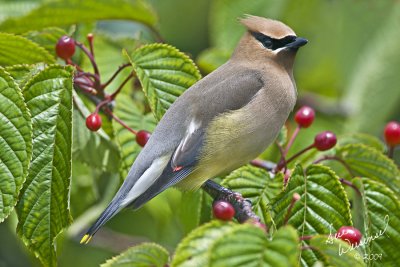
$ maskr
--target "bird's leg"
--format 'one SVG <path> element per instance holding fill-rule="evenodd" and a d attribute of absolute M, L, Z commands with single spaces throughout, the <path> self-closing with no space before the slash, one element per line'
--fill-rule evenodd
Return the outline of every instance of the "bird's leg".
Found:
<path fill-rule="evenodd" d="M 240 224 L 248 220 L 253 220 L 260 223 L 260 219 L 252 210 L 252 205 L 250 200 L 243 198 L 241 194 L 230 190 L 216 183 L 211 180 L 207 180 L 202 186 L 205 191 L 215 200 L 213 201 L 223 200 L 229 202 L 234 207 L 235 211 L 235 217 Z"/>

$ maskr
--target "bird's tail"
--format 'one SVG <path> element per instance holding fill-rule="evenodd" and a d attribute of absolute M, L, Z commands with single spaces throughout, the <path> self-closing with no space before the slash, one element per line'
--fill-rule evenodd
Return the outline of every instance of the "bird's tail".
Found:
<path fill-rule="evenodd" d="M 81 243 L 87 244 L 93 236 L 102 226 L 122 209 L 127 206 L 137 209 L 154 197 L 169 187 L 174 185 L 189 175 L 192 171 L 192 167 L 183 167 L 178 170 L 173 170 L 171 167 L 165 168 L 165 166 L 171 166 L 170 155 L 168 155 L 163 158 L 155 160 L 149 168 L 142 174 L 140 178 L 134 181 L 128 177 L 125 181 L 115 197 L 93 225 L 89 229 L 82 239 Z"/>
<path fill-rule="evenodd" d="M 121 206 L 119 205 L 119 201 L 115 201 L 113 200 L 102 213 L 93 225 L 88 229 L 86 233 L 83 237 L 80 242 L 81 244 L 85 244 L 89 243 L 94 234 L 109 220 L 116 214 L 121 210 Z"/>

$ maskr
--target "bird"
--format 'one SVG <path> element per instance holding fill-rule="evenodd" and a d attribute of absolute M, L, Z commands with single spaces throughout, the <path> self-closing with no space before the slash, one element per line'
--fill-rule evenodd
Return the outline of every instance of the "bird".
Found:
<path fill-rule="evenodd" d="M 291 28 L 280 21 L 251 15 L 246 15 L 238 20 L 247 29 L 228 61 L 190 87 L 171 105 L 157 125 L 150 138 L 135 160 L 126 178 L 111 202 L 82 238 L 81 243 L 88 243 L 96 232 L 109 220 L 124 208 L 138 209 L 148 201 L 169 187 L 175 186 L 183 190 L 197 190 L 209 179 L 228 173 L 244 165 L 262 153 L 275 139 L 294 107 L 297 99 L 297 89 L 293 74 L 293 67 L 296 54 L 299 48 L 307 44 L 307 40 L 297 36 Z"/>

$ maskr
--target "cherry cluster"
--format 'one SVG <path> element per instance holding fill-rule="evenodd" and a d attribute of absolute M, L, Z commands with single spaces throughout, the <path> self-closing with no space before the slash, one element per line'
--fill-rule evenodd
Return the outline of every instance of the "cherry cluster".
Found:
<path fill-rule="evenodd" d="M 296 113 L 294 118 L 297 124 L 297 126 L 292 135 L 285 148 L 278 144 L 278 146 L 281 152 L 281 158 L 279 162 L 276 167 L 275 172 L 282 170 L 287 168 L 287 164 L 292 161 L 299 156 L 308 151 L 312 149 L 316 149 L 320 151 L 324 151 L 328 150 L 332 148 L 336 145 L 337 141 L 337 137 L 333 132 L 329 131 L 324 131 L 316 135 L 313 143 L 298 152 L 288 159 L 286 157 L 295 140 L 301 129 L 309 128 L 313 123 L 315 119 L 315 112 L 313 108 L 306 106 L 302 106 Z"/>
<path fill-rule="evenodd" d="M 113 113 L 111 104 L 124 86 L 130 79 L 134 78 L 134 74 L 132 71 L 119 86 L 117 90 L 111 94 L 106 93 L 105 89 L 118 75 L 125 68 L 131 67 L 129 63 L 121 65 L 107 82 L 102 83 L 100 73 L 96 61 L 94 53 L 93 44 L 94 35 L 90 33 L 86 36 L 89 44 L 89 49 L 83 44 L 68 36 L 62 36 L 58 41 L 55 47 L 55 49 L 57 56 L 64 60 L 67 65 L 71 65 L 76 68 L 76 72 L 74 76 L 74 88 L 84 94 L 92 101 L 96 104 L 95 111 L 86 118 L 86 127 L 92 131 L 98 131 L 102 126 L 102 119 L 99 113 L 101 109 L 107 116 L 112 118 L 131 132 L 136 135 L 136 142 L 143 147 L 149 139 L 151 135 L 150 133 L 144 130 L 134 131 Z M 88 57 L 93 67 L 93 73 L 85 71 L 71 60 L 76 51 L 76 47 L 80 48 L 84 54 Z"/>

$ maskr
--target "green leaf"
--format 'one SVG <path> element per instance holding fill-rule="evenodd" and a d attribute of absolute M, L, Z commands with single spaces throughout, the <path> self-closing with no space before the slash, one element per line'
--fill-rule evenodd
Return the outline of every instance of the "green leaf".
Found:
<path fill-rule="evenodd" d="M 118 172 L 120 165 L 120 157 L 118 148 L 105 133 L 104 131 L 100 130 L 95 133 L 87 129 L 84 116 L 74 109 L 73 116 L 73 149 L 72 151 L 73 159 L 84 163 L 94 168 L 101 170 L 106 170 L 112 172 Z"/>
<path fill-rule="evenodd" d="M 103 129 L 99 129 L 96 133 L 91 131 L 86 127 L 86 117 L 90 115 L 91 113 L 85 105 L 80 97 L 75 92 L 73 92 L 75 108 L 73 114 L 73 144 L 72 155 L 74 160 L 77 160 L 97 169 L 102 170 L 106 170 L 110 172 L 117 172 L 119 169 L 121 160 L 120 157 L 120 153 L 118 148 L 112 141 L 109 136 L 105 133 Z M 96 150 L 96 154 L 92 152 Z"/>
<path fill-rule="evenodd" d="M 37 63 L 39 64 L 31 65 L 25 65 L 27 64 L 21 65 L 17 65 L 9 66 L 5 68 L 6 70 L 12 77 L 19 87 L 19 88 L 23 88 L 28 80 L 33 76 L 37 74 L 41 71 L 45 69 L 46 65 L 43 63 Z"/>
<path fill-rule="evenodd" d="M 386 19 L 378 32 L 367 41 L 364 51 L 360 52 L 359 61 L 353 68 L 353 74 L 351 79 L 345 89 L 346 94 L 344 98 L 344 101 L 351 113 L 345 125 L 347 130 L 352 132 L 357 131 L 365 132 L 378 135 L 385 124 L 398 110 L 400 98 L 400 89 L 395 85 L 400 84 L 400 51 L 398 45 L 398 41 L 400 38 L 400 23 L 398 19 L 400 15 L 400 6 L 392 4 L 390 12 L 387 13 Z"/>
<path fill-rule="evenodd" d="M 234 171 L 223 180 L 222 185 L 232 190 L 241 194 L 245 198 L 249 199 L 252 203 L 253 211 L 261 218 L 264 223 L 270 222 L 268 211 L 268 205 L 272 199 L 282 191 L 283 185 L 283 177 L 281 173 L 277 174 L 275 177 L 271 177 L 271 175 L 263 169 L 248 165 L 246 165 Z"/>
<path fill-rule="evenodd" d="M 117 99 L 116 104 L 114 111 L 115 115 L 121 119 L 127 125 L 132 129 L 137 131 L 141 130 L 145 130 L 151 132 L 153 131 L 156 125 L 156 122 L 152 114 L 147 114 L 145 115 L 136 107 L 132 98 L 125 94 Z M 122 161 L 120 173 L 122 178 L 126 177 L 131 167 L 137 156 L 141 150 L 141 147 L 137 144 L 135 135 L 120 124 L 117 121 L 113 120 L 113 126 L 115 130 L 115 137 L 120 148 Z"/>
<path fill-rule="evenodd" d="M 169 257 L 168 251 L 164 248 L 156 244 L 152 243 L 147 243 L 132 247 L 113 258 L 106 261 L 105 263 L 101 264 L 101 267 L 137 267 L 146 267 L 150 266 L 159 267 L 163 267 L 167 265 Z"/>
<path fill-rule="evenodd" d="M 141 83 L 148 100 L 150 106 L 156 118 L 160 120 L 163 115 L 173 102 L 188 88 L 201 78 L 199 71 L 190 58 L 175 48 L 165 44 L 153 44 L 146 45 L 134 51 L 130 56 L 130 60 L 135 71 Z"/>
<path fill-rule="evenodd" d="M 382 264 L 382 266 L 396 266 L 400 261 L 400 255 L 397 250 L 400 246 L 400 201 L 398 195 L 382 183 L 366 178 L 360 178 L 355 180 L 355 183 L 362 193 L 362 196 L 364 208 L 364 222 L 365 234 L 361 242 L 361 246 L 366 247 L 366 250 L 369 255 L 376 254 L 382 254 L 382 256 L 376 263 Z"/>
<path fill-rule="evenodd" d="M 63 26 L 79 23 L 87 23 L 99 20 L 104 20 L 108 19 L 113 20 L 131 20 L 140 22 L 152 26 L 156 24 L 156 16 L 154 12 L 146 2 L 141 0 L 134 0 L 130 1 L 124 0 L 87 0 L 83 1 L 77 0 L 68 0 L 64 1 L 52 1 L 46 2 L 23 17 L 15 18 L 9 18 L 0 24 L 0 31 L 6 32 L 21 33 L 33 30 L 39 30 L 46 27 Z"/>
<path fill-rule="evenodd" d="M 66 31 L 60 28 L 54 27 L 50 27 L 39 31 L 31 31 L 24 34 L 23 36 L 28 39 L 36 43 L 47 50 L 48 52 L 54 56 L 56 56 L 55 47 L 60 37 L 64 36 L 62 35 L 67 35 Z"/>
<path fill-rule="evenodd" d="M 0 65 L 5 66 L 21 64 L 31 64 L 40 62 L 51 63 L 55 63 L 55 58 L 43 48 L 37 44 L 23 37 L 12 34 L 4 33 L 0 33 Z"/>
<path fill-rule="evenodd" d="M 3 1 L 5 0 L 1 1 L 0 17 L 0 21 L 2 21 L 7 18 L 13 16 L 11 17 L 15 17 L 23 15 L 39 5 L 38 1 L 27 0 L 11 1 Z"/>
<path fill-rule="evenodd" d="M 292 227 L 288 226 L 283 227 L 276 232 L 272 240 L 267 239 L 264 231 L 250 224 L 242 224 L 226 223 L 218 221 L 213 221 L 198 228 L 189 234 L 178 246 L 171 265 L 172 267 L 201 266 L 268 266 L 281 267 L 297 266 L 298 250 L 298 238 L 297 233 Z"/>
<path fill-rule="evenodd" d="M 271 205 L 272 209 L 275 214 L 274 219 L 277 227 L 284 225 L 288 210 L 293 198 L 293 193 L 298 193 L 302 198 L 294 204 L 289 217 L 288 223 L 294 226 L 299 232 L 301 236 L 305 236 L 319 234 L 327 234 L 345 225 L 352 225 L 349 202 L 346 194 L 338 178 L 333 171 L 326 167 L 321 165 L 312 165 L 304 171 L 299 164 L 294 171 L 285 190 L 275 198 Z M 322 259 L 313 251 L 304 249 L 301 253 L 301 262 L 303 266 L 312 266 L 317 259 Z M 303 244 L 306 245 L 303 240 Z"/>
<path fill-rule="evenodd" d="M 201 215 L 204 203 L 205 193 L 203 190 L 199 190 L 195 191 L 191 191 L 183 192 L 181 199 L 180 204 L 176 212 L 176 215 L 182 225 L 183 233 L 186 234 L 190 232 L 200 224 Z"/>
<path fill-rule="evenodd" d="M 339 239 L 335 239 L 332 235 L 332 238 L 328 238 L 327 236 L 317 235 L 310 240 L 310 244 L 312 248 L 322 254 L 324 258 L 325 262 L 327 262 L 329 266 L 342 267 L 346 267 L 350 266 L 355 267 L 361 267 L 365 266 L 361 256 L 357 250 L 353 249 L 348 243 L 343 241 Z"/>
<path fill-rule="evenodd" d="M 33 135 L 33 153 L 26 181 L 20 195 L 20 200 L 17 206 L 18 223 L 17 232 L 25 244 L 39 259 L 46 266 L 56 266 L 56 256 L 54 244 L 54 240 L 63 228 L 69 225 L 71 221 L 69 210 L 69 193 L 71 169 L 72 109 L 72 100 L 71 96 L 73 71 L 72 67 L 50 66 L 31 79 L 23 89 L 23 94 L 32 117 Z"/>
<path fill-rule="evenodd" d="M 348 133 L 350 134 L 345 134 L 340 136 L 338 139 L 338 143 L 336 146 L 336 148 L 344 146 L 350 144 L 363 144 L 370 147 L 374 148 L 380 152 L 383 152 L 385 148 L 383 142 L 376 137 L 368 134 L 360 133 Z"/>
<path fill-rule="evenodd" d="M 352 171 L 354 175 L 358 176 L 367 177 L 384 183 L 394 191 L 400 194 L 400 171 L 393 161 L 379 151 L 371 147 L 366 146 L 362 144 L 351 144 L 344 146 L 337 149 L 337 156 L 344 160 Z"/>
<path fill-rule="evenodd" d="M 10 75 L 4 69 L 0 67 L 0 152 L 0 218 L 0 222 L 7 218 L 16 205 L 19 193 L 26 178 L 28 167 L 32 153 L 32 126 L 29 112 L 23 98 L 22 93 L 19 88 Z"/>

